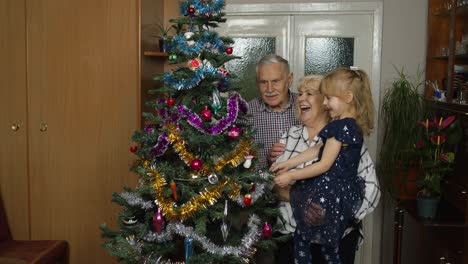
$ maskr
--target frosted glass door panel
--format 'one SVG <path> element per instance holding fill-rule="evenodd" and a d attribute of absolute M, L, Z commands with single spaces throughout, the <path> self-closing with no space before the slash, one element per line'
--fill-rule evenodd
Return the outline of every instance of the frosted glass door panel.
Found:
<path fill-rule="evenodd" d="M 242 95 L 246 100 L 250 100 L 258 96 L 258 90 L 256 84 L 255 63 L 262 57 L 267 54 L 274 53 L 282 56 L 288 59 L 288 46 L 287 39 L 290 21 L 289 16 L 244 16 L 230 15 L 225 23 L 215 30 L 222 36 L 228 36 L 233 38 L 235 42 L 233 46 L 233 54 L 242 58 L 230 61 L 226 66 L 228 71 L 237 77 L 233 81 L 233 85 L 239 88 Z"/>
<path fill-rule="evenodd" d="M 295 85 L 299 79 L 308 74 L 324 74 L 340 66 L 357 66 L 370 74 L 372 62 L 372 46 L 373 24 L 372 16 L 364 14 L 351 14 L 321 15 L 298 15 L 294 16 L 295 20 L 294 35 L 294 42 L 292 50 L 294 54 L 295 74 Z"/>
<path fill-rule="evenodd" d="M 353 58 L 354 50 L 354 38 L 345 38 L 333 37 L 329 38 L 311 37 L 307 37 L 305 43 L 305 50 L 304 73 L 305 75 L 316 74 L 324 75 L 337 67 L 343 66 L 348 67 L 353 65 L 354 57 Z"/>
<path fill-rule="evenodd" d="M 236 75 L 232 80 L 233 86 L 240 88 L 240 92 L 246 100 L 250 100 L 258 96 L 258 89 L 256 89 L 256 80 L 255 65 L 258 60 L 265 55 L 276 52 L 276 39 L 273 37 L 264 37 L 262 38 L 259 37 L 255 38 L 234 38 L 235 42 L 234 47 L 235 51 L 235 55 L 241 57 L 241 58 L 228 62 L 227 67 L 228 71 Z"/>

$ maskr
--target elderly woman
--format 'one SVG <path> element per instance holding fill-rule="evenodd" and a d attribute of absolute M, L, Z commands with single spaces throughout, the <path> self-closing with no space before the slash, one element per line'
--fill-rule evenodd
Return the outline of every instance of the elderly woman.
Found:
<path fill-rule="evenodd" d="M 270 151 L 270 161 L 275 162 L 279 162 L 284 161 L 311 147 L 321 144 L 321 140 L 318 136 L 319 133 L 331 119 L 323 104 L 324 98 L 320 93 L 319 89 L 321 76 L 306 76 L 300 81 L 298 90 L 299 95 L 295 103 L 296 110 L 298 118 L 302 121 L 302 125 L 293 126 L 289 130 L 287 134 L 283 135 L 279 143 L 275 144 Z M 354 258 L 358 243 L 362 235 L 362 231 L 361 220 L 377 206 L 380 196 L 380 191 L 373 164 L 369 154 L 364 144 L 361 151 L 361 158 L 358 170 L 358 176 L 364 178 L 366 183 L 365 196 L 362 206 L 355 215 L 355 221 L 350 223 L 340 243 L 340 258 L 342 263 L 349 264 L 354 263 Z M 294 233 L 296 225 L 289 202 L 289 188 L 283 188 L 275 187 L 278 196 L 281 201 L 279 207 L 283 219 L 278 220 L 284 227 L 280 232 L 284 234 L 289 234 Z M 294 263 L 293 256 L 293 242 L 292 239 L 281 245 L 276 255 L 276 263 Z M 314 260 L 314 263 L 326 263 L 321 254 L 318 245 L 311 244 L 311 249 Z M 315 160 L 297 166 L 297 168 L 302 168 L 314 162 Z"/>

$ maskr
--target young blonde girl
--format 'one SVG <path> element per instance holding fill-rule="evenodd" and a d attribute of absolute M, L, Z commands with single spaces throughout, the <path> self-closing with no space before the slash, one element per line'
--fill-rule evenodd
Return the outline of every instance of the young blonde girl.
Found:
<path fill-rule="evenodd" d="M 357 176 L 357 170 L 360 158 L 360 152 L 363 142 L 363 136 L 369 135 L 373 127 L 373 121 L 374 109 L 368 76 L 364 71 L 353 68 L 340 68 L 325 76 L 322 80 L 320 86 L 320 91 L 325 97 L 324 104 L 333 120 L 321 130 L 319 136 L 324 143 L 319 150 L 310 148 L 291 159 L 272 165 L 271 170 L 276 172 L 275 183 L 282 188 L 294 181 L 301 187 L 291 189 L 290 200 L 297 226 L 294 236 L 295 248 L 295 263 L 306 264 L 313 263 L 309 250 L 311 242 L 322 245 L 322 252 L 326 261 L 330 263 L 341 263 L 338 253 L 338 247 L 340 240 L 347 225 L 352 219 L 354 213 L 361 204 L 365 184 L 361 178 Z M 303 169 L 288 170 L 317 157 L 317 151 L 319 160 Z"/>

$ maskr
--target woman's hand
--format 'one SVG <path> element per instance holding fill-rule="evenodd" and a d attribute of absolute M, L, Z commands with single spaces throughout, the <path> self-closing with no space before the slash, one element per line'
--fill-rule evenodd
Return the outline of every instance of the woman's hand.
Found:
<path fill-rule="evenodd" d="M 283 188 L 289 185 L 293 180 L 292 173 L 294 172 L 284 172 L 286 173 L 277 174 L 275 177 L 274 181 L 276 185 Z"/>
<path fill-rule="evenodd" d="M 290 169 L 292 168 L 292 167 L 288 161 L 290 160 L 288 160 L 286 161 L 280 162 L 272 165 L 270 169 L 273 172 L 278 175 L 279 174 L 286 172 Z"/>

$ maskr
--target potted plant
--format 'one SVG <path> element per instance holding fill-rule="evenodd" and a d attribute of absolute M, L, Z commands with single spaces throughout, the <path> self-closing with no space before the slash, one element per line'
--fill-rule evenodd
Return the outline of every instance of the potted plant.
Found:
<path fill-rule="evenodd" d="M 419 136 L 419 130 L 415 125 L 417 121 L 421 120 L 423 115 L 423 101 L 419 91 L 423 84 L 423 73 L 418 69 L 416 76 L 412 77 L 405 73 L 404 68 L 398 69 L 395 66 L 398 76 L 385 91 L 382 99 L 381 114 L 384 124 L 384 136 L 380 153 L 379 162 L 377 168 L 378 174 L 382 180 L 384 187 L 393 198 L 414 198 L 416 195 L 416 175 L 415 170 L 417 163 L 409 158 L 410 152 L 414 143 Z"/>
<path fill-rule="evenodd" d="M 165 52 L 165 44 L 164 46 L 165 41 L 169 36 L 169 32 L 174 29 L 178 31 L 178 30 L 177 26 L 173 24 L 165 27 L 163 24 L 157 24 L 158 27 L 160 35 L 154 37 L 158 37 L 159 39 L 159 48 L 161 52 Z"/>
<path fill-rule="evenodd" d="M 455 116 L 450 116 L 445 119 L 434 117 L 433 121 L 426 120 L 418 123 L 423 129 L 423 135 L 414 145 L 414 154 L 418 161 L 420 168 L 420 174 L 417 183 L 418 187 L 417 200 L 418 212 L 421 218 L 434 218 L 436 214 L 437 209 L 440 199 L 441 187 L 441 183 L 448 172 L 452 171 L 452 166 L 455 160 L 455 153 L 450 148 L 451 145 L 457 142 L 460 136 L 455 121 Z"/>

